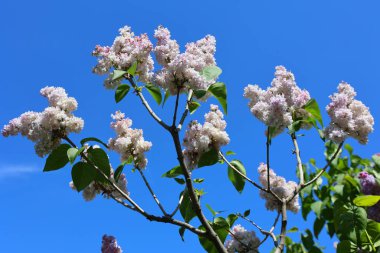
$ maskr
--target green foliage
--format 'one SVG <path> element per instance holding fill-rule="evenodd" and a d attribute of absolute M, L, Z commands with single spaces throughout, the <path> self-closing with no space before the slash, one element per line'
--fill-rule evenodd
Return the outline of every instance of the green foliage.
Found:
<path fill-rule="evenodd" d="M 59 146 L 50 153 L 47 159 L 43 170 L 44 172 L 57 170 L 63 168 L 69 161 L 69 159 L 67 153 L 70 148 L 70 145 L 66 144 L 62 144 Z"/>
<path fill-rule="evenodd" d="M 222 72 L 222 70 L 218 67 L 214 65 L 215 66 L 207 66 L 202 69 L 201 74 L 206 80 L 211 81 L 216 80 Z"/>
<path fill-rule="evenodd" d="M 177 166 L 176 166 L 170 170 L 166 172 L 161 176 L 163 177 L 174 178 L 178 176 L 183 175 L 182 170 L 182 169 L 179 165 Z"/>
<path fill-rule="evenodd" d="M 130 86 L 126 84 L 122 84 L 118 86 L 115 92 L 115 102 L 117 103 L 121 101 L 128 93 L 130 89 Z"/>
<path fill-rule="evenodd" d="M 190 114 L 193 114 L 197 109 L 200 105 L 200 103 L 193 101 L 191 101 L 188 103 Z"/>
<path fill-rule="evenodd" d="M 96 179 L 97 173 L 97 172 L 95 168 L 89 164 L 85 162 L 77 162 L 73 167 L 71 172 L 73 183 L 79 193 L 81 191 Z"/>
<path fill-rule="evenodd" d="M 376 203 L 380 201 L 380 196 L 370 195 L 363 195 L 365 196 L 360 196 L 356 197 L 353 201 L 354 204 L 361 207 L 367 207 L 375 205 Z"/>
<path fill-rule="evenodd" d="M 160 105 L 162 101 L 162 97 L 161 90 L 156 86 L 148 83 L 148 84 L 145 85 L 145 87 L 153 98 L 157 103 L 159 105 Z"/>
<path fill-rule="evenodd" d="M 219 82 L 212 84 L 208 89 L 208 91 L 218 100 L 222 107 L 226 115 L 227 113 L 227 93 L 226 86 L 225 84 L 221 82 Z"/>
<path fill-rule="evenodd" d="M 133 76 L 135 75 L 137 68 L 137 61 L 135 61 L 127 71 L 127 73 Z"/>
<path fill-rule="evenodd" d="M 114 70 L 112 74 L 112 81 L 122 78 L 127 72 L 128 71 L 118 70 Z"/>
<path fill-rule="evenodd" d="M 196 215 L 196 214 L 192 206 L 192 203 L 189 195 L 187 190 L 186 190 L 180 194 L 183 194 L 183 199 L 180 206 L 180 212 L 185 222 L 188 222 L 192 220 Z"/>
<path fill-rule="evenodd" d="M 100 148 L 90 148 L 87 153 L 87 156 L 90 161 L 108 177 L 110 176 L 111 172 L 110 162 L 109 161 L 108 156 L 104 150 Z"/>
<path fill-rule="evenodd" d="M 240 193 L 243 191 L 245 184 L 245 178 L 243 177 L 230 166 L 228 166 L 228 176 L 231 182 L 234 186 L 236 190 Z M 232 160 L 230 163 L 231 165 L 241 173 L 244 175 L 246 175 L 246 170 L 243 164 L 238 160 Z"/>
<path fill-rule="evenodd" d="M 99 139 L 95 137 L 87 137 L 89 138 L 85 138 L 80 141 L 80 142 L 83 147 L 87 141 L 88 142 L 93 141 L 101 144 L 105 147 L 108 148 L 108 145 Z"/>
<path fill-rule="evenodd" d="M 67 151 L 67 156 L 71 164 L 73 163 L 80 152 L 79 151 L 77 148 L 69 148 Z"/>
<path fill-rule="evenodd" d="M 216 164 L 219 160 L 219 155 L 217 150 L 213 148 L 210 149 L 210 150 L 202 154 L 198 162 L 198 168 L 200 168 L 206 166 L 210 166 Z"/>

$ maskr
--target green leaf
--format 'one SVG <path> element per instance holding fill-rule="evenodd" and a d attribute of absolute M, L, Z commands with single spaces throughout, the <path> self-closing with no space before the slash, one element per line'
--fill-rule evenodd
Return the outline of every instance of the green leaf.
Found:
<path fill-rule="evenodd" d="M 219 160 L 219 155 L 217 150 L 213 148 L 210 149 L 210 150 L 202 154 L 198 162 L 198 168 L 200 168 L 206 166 L 210 166 L 216 164 Z"/>
<path fill-rule="evenodd" d="M 208 90 L 194 90 L 193 92 L 196 98 L 199 99 L 200 99 L 206 95 L 207 91 Z"/>
<path fill-rule="evenodd" d="M 182 241 L 184 241 L 184 235 L 185 231 L 186 231 L 184 227 L 180 227 L 179 229 L 179 233 L 181 237 Z"/>
<path fill-rule="evenodd" d="M 130 89 L 130 86 L 126 84 L 123 84 L 119 85 L 115 92 L 115 99 L 116 103 L 120 102 L 128 93 Z"/>
<path fill-rule="evenodd" d="M 244 210 L 243 216 L 246 217 L 250 215 L 251 210 L 249 209 L 245 211 Z"/>
<path fill-rule="evenodd" d="M 182 185 L 185 184 L 185 180 L 181 178 L 174 178 L 174 180 L 178 183 Z"/>
<path fill-rule="evenodd" d="M 306 232 L 306 234 L 302 234 L 301 237 L 302 242 L 306 249 L 309 251 L 310 251 L 312 247 L 313 249 L 314 243 L 313 236 L 310 230 L 307 229 L 305 232 Z"/>
<path fill-rule="evenodd" d="M 372 242 L 379 247 L 380 245 L 380 223 L 377 222 L 372 220 L 368 220 L 367 226 L 366 229 L 371 238 Z"/>
<path fill-rule="evenodd" d="M 236 155 L 236 153 L 232 151 L 228 151 L 227 150 L 226 155 Z"/>
<path fill-rule="evenodd" d="M 127 71 L 119 70 L 114 70 L 112 76 L 112 81 L 116 80 L 122 77 L 123 77 L 123 75 L 127 73 Z"/>
<path fill-rule="evenodd" d="M 193 209 L 191 200 L 187 191 L 186 189 L 183 194 L 183 199 L 180 206 L 180 212 L 185 222 L 188 222 L 192 220 L 196 215 L 195 211 Z"/>
<path fill-rule="evenodd" d="M 137 61 L 135 61 L 127 71 L 127 73 L 128 73 L 133 76 L 135 75 L 137 68 Z"/>
<path fill-rule="evenodd" d="M 76 148 L 69 148 L 67 151 L 67 156 L 71 164 L 74 162 L 79 153 L 78 151 L 80 151 Z"/>
<path fill-rule="evenodd" d="M 79 193 L 81 191 L 96 179 L 96 173 L 97 172 L 95 168 L 89 164 L 85 162 L 77 162 L 73 167 L 71 172 L 73 183 Z"/>
<path fill-rule="evenodd" d="M 190 114 L 193 114 L 197 109 L 200 105 L 200 103 L 193 101 L 191 101 L 188 103 Z"/>
<path fill-rule="evenodd" d="M 67 152 L 70 148 L 71 146 L 67 144 L 62 144 L 59 146 L 50 153 L 47 159 L 43 170 L 44 172 L 57 170 L 64 167 L 69 161 L 67 154 Z"/>
<path fill-rule="evenodd" d="M 348 240 L 342 240 L 337 246 L 337 253 L 352 253 L 357 252 L 357 247 L 353 243 Z"/>
<path fill-rule="evenodd" d="M 288 231 L 287 229 L 287 233 L 292 233 L 297 232 L 300 230 L 296 227 L 294 227 L 290 228 Z"/>
<path fill-rule="evenodd" d="M 94 164 L 96 166 L 108 177 L 110 177 L 111 171 L 110 163 L 109 160 L 108 156 L 104 150 L 100 148 L 98 148 L 92 149 L 92 148 L 88 150 L 88 157 Z"/>
<path fill-rule="evenodd" d="M 372 160 L 373 160 L 376 166 L 380 168 L 380 155 L 376 154 L 372 156 Z"/>
<path fill-rule="evenodd" d="M 358 207 L 351 205 L 346 205 L 342 207 L 337 211 L 337 219 L 338 230 L 342 237 L 342 239 L 347 238 L 353 241 L 360 240 L 360 234 L 365 230 L 367 223 L 367 216 L 366 212 L 364 208 Z"/>
<path fill-rule="evenodd" d="M 217 212 L 213 210 L 213 208 L 208 204 L 206 204 L 207 209 L 211 212 L 213 217 L 215 217 L 217 214 Z"/>
<path fill-rule="evenodd" d="M 230 166 L 228 166 L 228 176 L 230 180 L 234 186 L 236 190 L 240 193 L 243 191 L 245 185 L 245 181 L 244 177 L 243 177 Z M 232 160 L 230 163 L 231 165 L 241 173 L 244 175 L 246 175 L 246 170 L 243 164 L 238 160 Z"/>
<path fill-rule="evenodd" d="M 216 80 L 218 77 L 222 72 L 222 70 L 218 67 L 214 65 L 215 66 L 207 66 L 202 69 L 201 74 L 206 80 L 211 81 Z"/>
<path fill-rule="evenodd" d="M 356 206 L 367 207 L 375 205 L 376 203 L 380 201 L 380 196 L 372 195 L 365 195 L 363 196 L 359 196 L 354 199 L 353 202 Z"/>
<path fill-rule="evenodd" d="M 312 115 L 313 118 L 319 122 L 322 127 L 323 127 L 323 122 L 319 107 L 319 106 L 315 99 L 310 99 L 304 106 L 303 108 Z"/>
<path fill-rule="evenodd" d="M 115 171 L 114 174 L 114 178 L 115 182 L 118 182 L 119 179 L 121 174 L 122 174 L 124 167 L 124 165 L 119 165 Z"/>
<path fill-rule="evenodd" d="M 227 113 L 227 92 L 225 84 L 221 82 L 216 82 L 218 83 L 215 83 L 210 86 L 209 85 L 208 91 L 212 93 L 222 106 L 225 113 L 226 115 Z"/>
<path fill-rule="evenodd" d="M 99 139 L 94 137 L 87 137 L 89 138 L 85 138 L 80 141 L 80 142 L 82 146 L 87 142 L 94 141 L 101 144 L 105 147 L 108 148 L 108 145 Z"/>
<path fill-rule="evenodd" d="M 160 88 L 158 88 L 158 87 L 148 83 L 145 86 L 145 87 L 157 103 L 158 104 L 160 105 L 162 100 L 162 96 Z"/>
<path fill-rule="evenodd" d="M 238 218 L 239 217 L 235 214 L 229 214 L 226 220 L 228 223 L 230 228 L 232 227 L 235 222 Z"/>
<path fill-rule="evenodd" d="M 325 222 L 325 220 L 323 219 L 318 218 L 314 221 L 313 230 L 314 234 L 317 239 L 318 239 L 318 237 L 324 226 Z"/>
<path fill-rule="evenodd" d="M 192 180 L 194 181 L 192 182 L 196 183 L 200 183 L 204 182 L 204 178 L 197 178 Z"/>
<path fill-rule="evenodd" d="M 321 212 L 323 207 L 323 203 L 320 201 L 316 201 L 318 202 L 315 202 L 311 204 L 311 208 L 315 213 L 318 218 L 320 218 Z"/>
<path fill-rule="evenodd" d="M 174 178 L 178 176 L 183 175 L 182 170 L 182 169 L 179 165 L 175 167 L 165 173 L 160 177 L 163 177 Z"/>

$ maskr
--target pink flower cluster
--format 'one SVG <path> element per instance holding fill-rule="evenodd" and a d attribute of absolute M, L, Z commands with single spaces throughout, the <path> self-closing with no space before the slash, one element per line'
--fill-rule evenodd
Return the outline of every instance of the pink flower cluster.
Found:
<path fill-rule="evenodd" d="M 125 114 L 118 111 L 111 117 L 116 121 L 111 123 L 111 128 L 113 128 L 117 135 L 115 138 L 110 138 L 108 144 L 110 149 L 115 151 L 121 155 L 121 161 L 126 161 L 131 155 L 133 158 L 135 166 L 140 169 L 144 169 L 148 162 L 145 156 L 145 152 L 149 151 L 152 145 L 152 143 L 144 140 L 143 133 L 143 129 L 134 129 L 130 128 L 132 124 L 132 120 L 128 118 L 125 118 Z"/>
<path fill-rule="evenodd" d="M 363 194 L 368 195 L 380 195 L 380 186 L 376 181 L 375 177 L 367 172 L 364 171 L 359 173 L 359 178 L 361 186 L 361 190 Z M 379 202 L 373 206 L 367 208 L 367 214 L 369 219 L 372 219 L 378 222 L 380 222 L 380 202 Z"/>
<path fill-rule="evenodd" d="M 293 194 L 297 187 L 297 183 L 293 181 L 286 182 L 285 178 L 276 175 L 276 174 L 271 168 L 269 171 L 269 177 L 271 190 L 280 198 L 287 198 Z M 276 198 L 269 193 L 260 190 L 260 197 L 266 200 L 266 208 L 269 210 L 279 210 L 281 207 L 281 205 Z M 268 183 L 267 176 L 267 165 L 262 162 L 258 168 L 259 178 L 260 183 L 266 188 Z M 295 213 L 299 211 L 300 207 L 299 202 L 299 198 L 298 193 L 287 205 L 287 209 Z"/>
<path fill-rule="evenodd" d="M 226 241 L 226 243 L 225 243 L 228 253 L 259 253 L 258 248 L 260 244 L 260 240 L 257 237 L 254 231 L 248 231 L 243 227 L 239 224 L 235 226 L 234 226 L 232 230 L 231 236 L 231 240 Z"/>
<path fill-rule="evenodd" d="M 327 112 L 331 119 L 329 126 L 325 130 L 326 139 L 339 143 L 343 142 L 348 137 L 352 137 L 358 140 L 362 144 L 366 144 L 368 141 L 368 137 L 369 133 L 373 132 L 374 119 L 370 113 L 368 108 L 362 102 L 355 99 L 356 93 L 354 89 L 347 83 L 341 82 L 338 87 L 338 92 L 330 96 L 331 102 L 326 108 Z"/>
<path fill-rule="evenodd" d="M 116 37 L 112 46 L 111 47 L 107 46 L 104 47 L 97 45 L 93 53 L 94 56 L 98 57 L 98 64 L 94 67 L 93 72 L 101 75 L 110 73 L 111 68 L 119 70 L 128 70 L 134 62 L 137 62 L 137 73 L 141 82 L 149 82 L 153 73 L 153 60 L 150 54 L 153 48 L 153 46 L 146 33 L 136 37 L 128 25 L 118 30 L 121 35 Z M 109 76 L 104 83 L 105 87 L 111 89 L 115 88 L 121 81 L 112 81 L 112 76 Z"/>
<path fill-rule="evenodd" d="M 102 253 L 121 253 L 123 252 L 120 246 L 118 245 L 115 237 L 110 235 L 111 236 L 104 235 L 102 239 L 102 243 L 101 250 Z"/>
<path fill-rule="evenodd" d="M 276 129 L 275 135 L 280 133 L 287 127 L 293 123 L 293 115 L 298 119 L 302 119 L 310 115 L 302 107 L 311 99 L 308 91 L 300 89 L 296 84 L 294 76 L 291 72 L 287 71 L 284 66 L 276 66 L 275 77 L 272 82 L 270 87 L 263 91 L 258 85 L 248 85 L 244 90 L 244 96 L 250 100 L 248 105 L 252 114 L 265 124 L 265 125 L 273 127 Z M 304 128 L 308 128 L 312 125 L 303 123 L 301 127 Z"/>
<path fill-rule="evenodd" d="M 219 150 L 221 146 L 228 144 L 230 140 L 228 135 L 225 130 L 226 126 L 226 122 L 223 118 L 223 114 L 216 105 L 210 105 L 210 111 L 205 116 L 205 123 L 202 125 L 196 121 L 192 121 L 189 125 L 184 138 L 183 144 L 185 147 L 184 154 L 186 166 L 190 169 L 195 169 L 198 163 L 200 156 L 212 148 Z"/>
<path fill-rule="evenodd" d="M 35 152 L 41 157 L 47 154 L 60 145 L 62 137 L 67 135 L 72 132 L 78 133 L 83 129 L 84 121 L 80 118 L 74 116 L 72 112 L 77 109 L 77 102 L 74 97 L 69 97 L 63 88 L 59 87 L 46 87 L 40 90 L 41 95 L 48 99 L 49 105 L 43 112 L 37 112 L 29 111 L 22 114 L 17 118 L 11 120 L 8 125 L 5 125 L 2 131 L 3 137 L 14 136 L 20 134 L 27 137 L 31 141 L 35 142 Z"/>
<path fill-rule="evenodd" d="M 217 65 L 216 64 L 214 56 L 216 49 L 216 41 L 213 36 L 209 35 L 195 42 L 186 44 L 186 49 L 184 53 L 180 53 L 178 45 L 176 41 L 171 39 L 170 33 L 168 29 L 161 26 L 155 31 L 155 37 L 157 40 L 157 45 L 154 49 L 157 61 L 162 67 L 162 69 L 155 73 L 153 78 L 153 82 L 166 90 L 169 90 L 172 95 L 176 94 L 179 87 L 180 88 L 199 90 L 207 90 L 209 86 L 215 82 L 215 80 L 209 80 L 200 74 L 205 67 Z"/>

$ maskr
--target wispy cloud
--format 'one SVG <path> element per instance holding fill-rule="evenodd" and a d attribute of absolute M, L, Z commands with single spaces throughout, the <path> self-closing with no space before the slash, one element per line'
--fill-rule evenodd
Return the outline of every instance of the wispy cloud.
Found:
<path fill-rule="evenodd" d="M 13 177 L 18 177 L 23 176 L 34 173 L 39 171 L 37 167 L 32 165 L 0 165 L 0 180 L 3 179 Z"/>

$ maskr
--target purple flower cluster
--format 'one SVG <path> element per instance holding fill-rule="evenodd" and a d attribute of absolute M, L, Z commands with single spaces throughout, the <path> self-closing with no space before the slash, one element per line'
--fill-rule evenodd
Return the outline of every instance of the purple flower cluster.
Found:
<path fill-rule="evenodd" d="M 376 181 L 375 177 L 367 172 L 363 171 L 364 172 L 360 172 L 358 178 L 359 176 L 361 187 L 362 193 L 366 195 L 380 195 L 380 186 Z M 380 222 L 380 202 L 379 202 L 373 206 L 367 208 L 367 215 L 369 219 L 376 220 L 374 221 Z"/>
<path fill-rule="evenodd" d="M 244 227 L 239 224 L 235 226 L 234 226 L 230 234 L 231 236 L 231 240 L 226 241 L 226 243 L 225 243 L 228 253 L 259 253 L 258 248 L 260 244 L 260 240 L 259 239 L 256 235 L 254 231 L 247 231 Z"/>
<path fill-rule="evenodd" d="M 110 235 L 111 236 L 104 235 L 102 239 L 102 243 L 101 250 L 102 253 L 121 253 L 123 252 L 120 246 L 118 245 L 115 237 Z"/>

